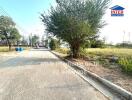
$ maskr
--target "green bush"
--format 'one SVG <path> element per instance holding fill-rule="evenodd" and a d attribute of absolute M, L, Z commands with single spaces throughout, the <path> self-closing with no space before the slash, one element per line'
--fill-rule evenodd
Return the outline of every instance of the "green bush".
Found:
<path fill-rule="evenodd" d="M 106 41 L 100 40 L 93 40 L 95 41 L 91 41 L 91 48 L 105 48 L 106 47 L 105 42 Z"/>
<path fill-rule="evenodd" d="M 132 75 L 132 57 L 124 57 L 120 58 L 118 62 L 119 64 L 120 66 L 121 64 L 122 69 L 127 73 Z"/>
<path fill-rule="evenodd" d="M 50 40 L 49 46 L 51 50 L 55 50 L 55 49 L 59 48 L 59 41 L 58 41 L 55 39 L 51 39 L 51 42 Z"/>

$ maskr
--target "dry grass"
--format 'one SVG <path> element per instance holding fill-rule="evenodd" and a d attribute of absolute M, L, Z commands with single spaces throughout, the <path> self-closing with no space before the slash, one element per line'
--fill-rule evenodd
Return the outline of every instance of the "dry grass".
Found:
<path fill-rule="evenodd" d="M 112 55 L 120 57 L 125 56 L 132 56 L 132 49 L 126 49 L 112 48 L 107 48 L 103 49 L 95 48 L 97 49 L 93 48 L 94 49 L 89 48 L 91 49 L 86 49 L 86 53 L 88 54 L 99 55 L 105 55 L 103 56 L 107 55 L 105 56 L 110 55 Z"/>
<path fill-rule="evenodd" d="M 8 52 L 15 51 L 15 47 L 12 47 L 12 49 L 13 50 L 9 51 L 9 47 L 7 46 L 0 46 L 0 52 Z M 31 48 L 29 47 L 24 47 L 23 46 L 24 50 L 29 50 Z"/>

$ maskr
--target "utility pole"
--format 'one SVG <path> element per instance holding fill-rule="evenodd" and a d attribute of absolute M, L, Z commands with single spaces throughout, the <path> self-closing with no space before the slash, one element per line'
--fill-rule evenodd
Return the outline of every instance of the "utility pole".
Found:
<path fill-rule="evenodd" d="M 123 31 L 124 35 L 123 33 L 123 44 L 125 40 L 125 35 L 126 33 L 127 32 Z"/>
<path fill-rule="evenodd" d="M 33 43 L 32 36 L 32 32 L 31 34 L 31 48 L 33 47 Z"/>
<path fill-rule="evenodd" d="M 131 41 L 131 36 L 130 32 L 128 33 L 129 37 L 128 35 L 129 39 L 129 44 Z"/>
<path fill-rule="evenodd" d="M 123 41 L 123 48 L 125 45 L 125 34 L 126 34 L 124 30 Z"/>

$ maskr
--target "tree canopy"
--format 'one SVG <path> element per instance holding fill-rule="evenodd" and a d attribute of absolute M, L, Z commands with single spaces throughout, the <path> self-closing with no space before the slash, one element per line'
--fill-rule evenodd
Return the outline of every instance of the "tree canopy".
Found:
<path fill-rule="evenodd" d="M 19 32 L 15 27 L 15 23 L 14 22 L 10 17 L 6 16 L 0 16 L 0 37 L 2 40 L 6 40 L 9 47 L 9 50 L 11 50 L 11 44 L 18 41 L 21 37 L 21 34 L 20 36 Z"/>
<path fill-rule="evenodd" d="M 46 27 L 47 32 L 52 34 L 66 42 L 69 43 L 71 51 L 72 51 L 73 57 L 77 57 L 79 54 L 79 50 L 83 44 L 87 41 L 93 36 L 98 33 L 100 28 L 101 28 L 105 25 L 105 21 L 102 20 L 103 15 L 104 15 L 106 10 L 108 7 L 110 0 L 56 0 L 57 4 L 57 6 L 55 7 L 51 7 L 49 14 L 43 13 L 45 14 L 41 14 L 41 18 L 44 23 L 44 24 Z"/>

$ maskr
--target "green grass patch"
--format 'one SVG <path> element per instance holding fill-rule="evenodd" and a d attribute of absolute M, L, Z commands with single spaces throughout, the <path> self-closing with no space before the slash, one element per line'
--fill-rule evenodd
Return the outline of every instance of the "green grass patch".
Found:
<path fill-rule="evenodd" d="M 54 51 L 64 54 L 68 54 L 70 50 L 66 48 L 58 48 Z"/>
<path fill-rule="evenodd" d="M 126 49 L 112 48 L 107 48 L 103 49 L 97 48 L 98 49 L 93 49 L 89 48 L 91 49 L 86 49 L 87 54 L 91 54 L 105 56 L 116 56 L 120 57 L 124 56 L 129 57 L 127 56 L 132 56 L 132 49 Z"/>
<path fill-rule="evenodd" d="M 103 65 L 105 67 L 109 67 L 109 69 L 111 65 L 113 65 L 118 66 L 116 65 L 122 66 L 120 67 L 124 70 L 123 71 L 129 74 L 132 74 L 132 49 L 116 48 L 102 48 L 104 49 L 96 48 L 89 48 L 84 50 L 82 49 L 80 53 L 82 56 L 89 57 L 92 61 L 96 61 Z M 70 50 L 66 48 L 60 48 L 56 50 L 57 52 L 65 54 L 68 54 Z"/>
<path fill-rule="evenodd" d="M 0 52 L 9 52 L 9 47 L 5 46 L 1 46 L 3 47 L 0 47 Z M 14 48 L 13 47 L 11 51 L 14 51 L 16 49 Z"/>
<path fill-rule="evenodd" d="M 113 64 L 116 64 L 114 65 L 119 64 L 117 65 L 121 66 L 122 70 L 128 74 L 131 74 L 132 76 L 132 49 L 125 49 L 119 48 L 121 49 L 117 48 L 109 48 L 101 49 L 97 48 L 99 49 L 86 49 L 85 51 L 85 55 L 89 56 L 93 55 L 92 56 L 98 57 L 98 59 L 96 60 L 101 61 L 99 62 L 105 66 L 109 66 L 108 67 Z"/>
<path fill-rule="evenodd" d="M 9 47 L 7 46 L 0 46 L 0 52 L 8 52 L 15 51 L 15 47 L 13 47 L 12 46 L 11 51 L 9 51 Z M 29 47 L 21 47 L 25 50 L 29 50 L 31 48 Z"/>
<path fill-rule="evenodd" d="M 121 66 L 124 72 L 125 71 L 127 73 L 132 75 L 132 57 L 123 57 L 121 58 L 120 58 L 118 62 Z"/>

